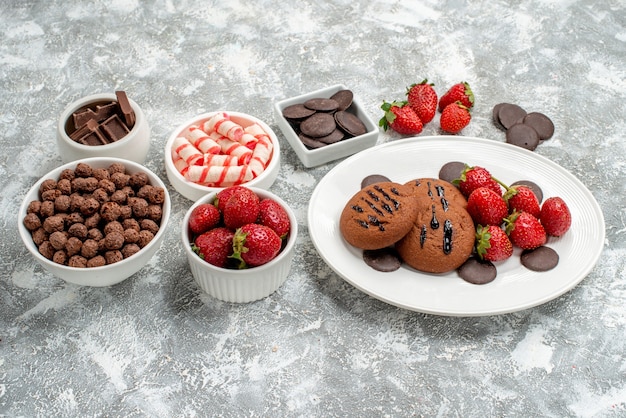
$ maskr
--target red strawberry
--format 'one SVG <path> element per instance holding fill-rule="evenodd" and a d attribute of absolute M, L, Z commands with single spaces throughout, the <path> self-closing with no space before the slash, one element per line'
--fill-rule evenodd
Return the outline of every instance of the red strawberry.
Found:
<path fill-rule="evenodd" d="M 521 186 L 512 186 L 505 192 L 503 196 L 509 207 L 509 213 L 518 212 L 525 212 L 529 213 L 535 217 L 539 217 L 540 209 L 540 204 L 534 192 L 527 186 L 519 185 Z"/>
<path fill-rule="evenodd" d="M 493 262 L 507 260 L 513 253 L 513 248 L 510 240 L 506 233 L 500 226 L 490 225 L 486 227 L 478 225 L 476 231 L 476 252 L 481 259 L 491 261 Z"/>
<path fill-rule="evenodd" d="M 395 101 L 392 103 L 383 102 L 381 109 L 385 111 L 384 117 L 380 119 L 379 124 L 385 131 L 389 128 L 403 135 L 415 135 L 420 134 L 423 128 L 423 124 L 413 109 L 408 105 L 406 101 Z"/>
<path fill-rule="evenodd" d="M 222 213 L 224 224 L 227 228 L 234 230 L 246 224 L 256 222 L 259 214 L 259 206 L 260 200 L 256 193 L 250 189 L 245 187 L 242 187 L 231 195 L 226 202 Z"/>
<path fill-rule="evenodd" d="M 467 211 L 470 215 L 475 223 L 483 226 L 492 225 L 501 225 L 504 219 L 508 214 L 508 208 L 502 196 L 487 187 L 480 187 L 471 193 L 467 201 Z"/>
<path fill-rule="evenodd" d="M 192 245 L 192 249 L 202 258 L 207 262 L 218 267 L 226 267 L 229 258 L 233 251 L 233 243 L 234 233 L 228 229 L 223 227 L 219 227 L 210 230 L 198 236 Z"/>
<path fill-rule="evenodd" d="M 220 213 L 217 207 L 212 204 L 205 203 L 207 204 L 202 204 L 193 209 L 190 216 L 188 225 L 193 235 L 199 235 L 216 226 L 220 221 Z"/>
<path fill-rule="evenodd" d="M 270 227 L 278 234 L 281 239 L 283 239 L 289 234 L 290 228 L 290 220 L 288 215 L 284 208 L 276 201 L 269 198 L 267 198 L 260 201 L 259 222 L 261 224 Z"/>
<path fill-rule="evenodd" d="M 457 134 L 468 125 L 471 120 L 471 116 L 469 110 L 470 109 L 459 102 L 455 102 L 446 106 L 442 112 L 440 119 L 440 127 L 445 132 L 453 134 Z"/>
<path fill-rule="evenodd" d="M 438 96 L 433 88 L 434 84 L 428 84 L 426 79 L 418 84 L 413 84 L 407 88 L 407 98 L 409 106 L 413 109 L 423 124 L 429 123 L 434 118 L 437 108 L 438 100 Z"/>
<path fill-rule="evenodd" d="M 546 233 L 544 228 L 537 218 L 525 212 L 515 212 L 505 219 L 506 226 L 506 230 L 513 245 L 523 249 L 533 249 L 545 244 L 547 239 Z"/>
<path fill-rule="evenodd" d="M 572 220 L 570 211 L 566 203 L 559 197 L 550 197 L 544 201 L 540 211 L 539 218 L 547 234 L 553 236 L 560 237 L 568 231 L 571 225 Z"/>
<path fill-rule="evenodd" d="M 499 194 L 503 194 L 501 188 L 497 181 L 493 178 L 488 170 L 479 166 L 469 167 L 471 166 L 466 166 L 458 180 L 454 180 L 454 183 L 458 185 L 460 190 L 467 199 L 472 191 L 480 187 L 486 187 Z"/>
<path fill-rule="evenodd" d="M 468 109 L 472 108 L 474 104 L 474 96 L 469 84 L 465 82 L 461 82 L 454 85 L 440 98 L 439 103 L 439 111 L 443 111 L 449 104 L 454 103 L 458 101 Z"/>
<path fill-rule="evenodd" d="M 239 186 L 233 186 L 222 189 L 221 191 L 216 194 L 215 204 L 222 213 L 224 211 L 224 207 L 229 198 L 235 193 L 241 190 L 246 188 L 243 186 L 237 185 Z"/>
<path fill-rule="evenodd" d="M 262 265 L 267 263 L 276 257 L 280 251 L 282 242 L 279 236 L 270 228 L 264 225 L 251 223 L 243 226 L 236 231 L 233 243 L 233 248 L 234 252 L 232 257 L 240 261 L 239 268 L 253 267 Z"/>

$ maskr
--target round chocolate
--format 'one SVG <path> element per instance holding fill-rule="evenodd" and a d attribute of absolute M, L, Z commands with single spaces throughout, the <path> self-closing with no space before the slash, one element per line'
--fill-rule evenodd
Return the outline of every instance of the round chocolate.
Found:
<path fill-rule="evenodd" d="M 540 141 L 539 136 L 535 130 L 531 126 L 519 123 L 514 125 L 507 129 L 506 136 L 506 142 L 532 151 L 535 150 Z"/>
<path fill-rule="evenodd" d="M 296 104 L 285 107 L 282 112 L 283 116 L 287 119 L 295 120 L 299 120 L 304 119 L 314 114 L 315 112 L 314 110 L 307 108 L 302 104 Z"/>
<path fill-rule="evenodd" d="M 446 163 L 442 166 L 440 170 L 438 175 L 439 179 L 452 183 L 454 180 L 459 179 L 461 174 L 465 168 L 466 164 L 462 162 L 454 161 Z"/>
<path fill-rule="evenodd" d="M 539 185 L 531 181 L 527 180 L 520 180 L 511 184 L 511 186 L 514 186 L 523 185 L 531 189 L 537 198 L 539 203 L 541 203 L 543 199 L 543 194 L 542 190 Z"/>
<path fill-rule="evenodd" d="M 378 271 L 385 272 L 393 272 L 401 267 L 402 262 L 395 249 L 389 247 L 375 250 L 363 250 L 363 259 L 367 265 Z"/>
<path fill-rule="evenodd" d="M 332 144 L 340 141 L 344 139 L 345 135 L 340 129 L 335 129 L 335 130 L 328 135 L 327 135 L 323 137 L 315 138 L 319 141 L 325 144 Z"/>
<path fill-rule="evenodd" d="M 497 270 L 492 262 L 478 259 L 474 257 L 470 257 L 466 262 L 457 269 L 458 275 L 464 280 L 473 284 L 486 284 L 494 280 L 497 274 Z"/>
<path fill-rule="evenodd" d="M 554 133 L 554 125 L 550 118 L 543 114 L 538 112 L 531 112 L 526 115 L 523 119 L 523 123 L 532 127 L 536 131 L 542 141 L 551 138 Z"/>
<path fill-rule="evenodd" d="M 527 113 L 524 109 L 517 105 L 508 103 L 500 103 L 498 109 L 498 120 L 503 127 L 508 130 L 511 127 L 521 121 L 525 117 Z"/>
<path fill-rule="evenodd" d="M 331 114 L 325 113 L 315 113 L 300 124 L 300 129 L 302 133 L 308 136 L 318 138 L 331 134 L 336 128 L 335 118 Z"/>
<path fill-rule="evenodd" d="M 559 257 L 555 250 L 549 247 L 541 246 L 532 250 L 524 250 L 521 255 L 521 264 L 531 270 L 541 272 L 547 271 L 553 269 L 559 263 Z"/>
<path fill-rule="evenodd" d="M 339 127 L 347 133 L 353 136 L 358 136 L 367 133 L 367 129 L 363 122 L 357 117 L 353 114 L 346 111 L 337 111 L 334 116 L 336 122 Z"/>
<path fill-rule="evenodd" d="M 336 111 L 339 105 L 336 101 L 332 99 L 320 98 L 315 98 L 305 101 L 303 104 L 306 108 L 322 112 L 331 112 Z"/>
<path fill-rule="evenodd" d="M 327 145 L 326 143 L 320 141 L 316 138 L 310 137 L 301 133 L 297 136 L 303 144 L 308 148 L 311 149 L 315 149 L 323 147 Z"/>
<path fill-rule="evenodd" d="M 502 106 L 506 104 L 504 103 L 499 103 L 493 107 L 492 114 L 492 119 L 494 124 L 497 128 L 502 130 L 505 131 L 506 129 L 502 124 L 500 121 L 499 116 L 499 111 Z"/>
<path fill-rule="evenodd" d="M 348 109 L 352 103 L 353 99 L 353 94 L 351 90 L 340 90 L 330 97 L 330 98 L 334 100 L 339 104 L 337 110 L 339 111 Z"/>
<path fill-rule="evenodd" d="M 387 177 L 383 175 L 377 174 L 373 174 L 365 177 L 361 182 L 361 188 L 364 188 L 370 185 L 381 182 L 390 182 L 391 180 Z"/>

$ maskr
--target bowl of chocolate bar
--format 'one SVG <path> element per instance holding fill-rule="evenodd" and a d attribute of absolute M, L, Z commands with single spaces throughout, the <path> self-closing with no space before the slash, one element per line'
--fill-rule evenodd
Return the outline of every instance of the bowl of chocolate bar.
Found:
<path fill-rule="evenodd" d="M 264 189 L 269 189 L 277 178 L 280 167 L 280 146 L 275 132 L 263 121 L 249 114 L 231 111 L 215 111 L 198 115 L 183 123 L 176 128 L 167 140 L 164 151 L 165 169 L 169 181 L 178 192 L 189 200 L 196 201 L 207 194 L 231 186 L 242 185 Z"/>
<path fill-rule="evenodd" d="M 61 114 L 57 126 L 57 144 L 63 163 L 67 163 L 85 158 L 100 157 L 122 158 L 142 164 L 145 160 L 150 147 L 150 128 L 142 110 L 136 102 L 128 97 L 125 91 L 117 91 L 113 93 L 103 93 L 86 96 L 68 105 Z"/>

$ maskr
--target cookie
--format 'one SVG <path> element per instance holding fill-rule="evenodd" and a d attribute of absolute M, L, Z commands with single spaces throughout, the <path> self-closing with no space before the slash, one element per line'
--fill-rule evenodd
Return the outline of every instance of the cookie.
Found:
<path fill-rule="evenodd" d="M 342 211 L 339 222 L 340 231 L 345 240 L 352 246 L 366 250 L 380 249 L 392 245 L 402 238 L 412 227 L 418 213 L 417 208 L 417 202 L 411 187 L 393 182 L 380 182 L 361 189 L 350 198 Z"/>
<path fill-rule="evenodd" d="M 465 208 L 467 203 L 459 190 L 449 183 L 442 180 L 431 178 L 411 180 L 408 184 L 417 201 L 418 213 L 410 230 L 395 246 L 400 256 L 407 265 L 417 270 L 429 273 L 445 273 L 456 269 L 464 263 L 472 254 L 475 238 L 475 228 L 471 217 Z"/>

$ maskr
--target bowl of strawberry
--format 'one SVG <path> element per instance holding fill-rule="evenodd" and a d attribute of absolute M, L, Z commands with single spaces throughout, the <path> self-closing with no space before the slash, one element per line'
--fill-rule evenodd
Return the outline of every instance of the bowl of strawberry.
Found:
<path fill-rule="evenodd" d="M 279 288 L 287 278 L 291 267 L 297 235 L 297 221 L 293 212 L 283 200 L 271 192 L 260 188 L 241 186 L 232 186 L 208 194 L 194 203 L 184 216 L 182 231 L 182 241 L 193 277 L 201 289 L 210 295 L 222 301 L 240 303 L 251 302 L 268 296 Z"/>

